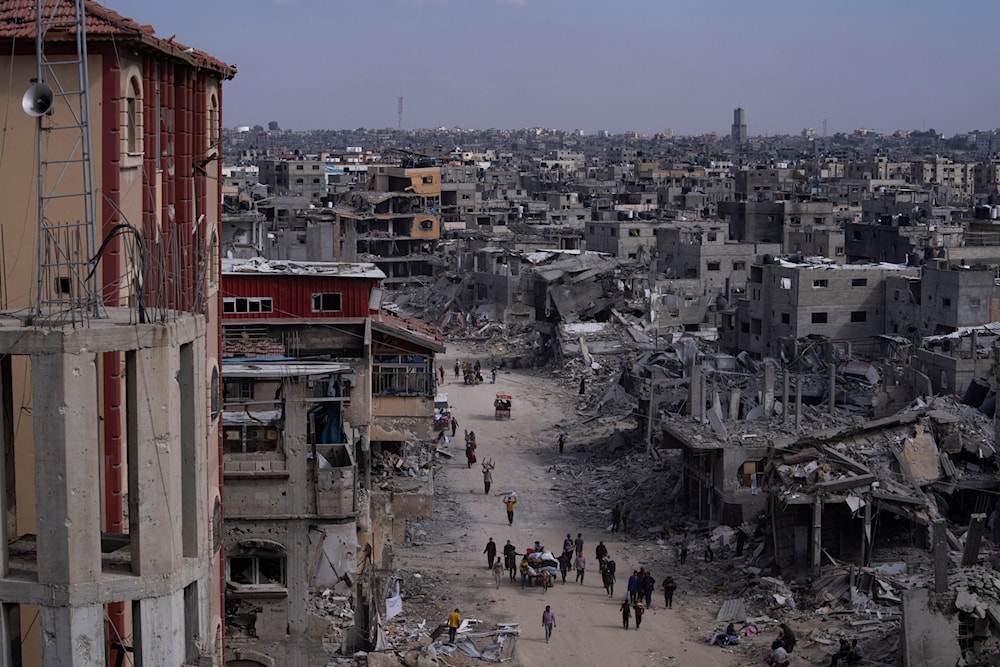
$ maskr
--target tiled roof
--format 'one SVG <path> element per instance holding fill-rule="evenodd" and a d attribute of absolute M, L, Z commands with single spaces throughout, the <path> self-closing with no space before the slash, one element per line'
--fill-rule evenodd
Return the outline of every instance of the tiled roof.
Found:
<path fill-rule="evenodd" d="M 94 42 L 110 38 L 120 41 L 132 42 L 136 41 L 165 53 L 185 60 L 197 67 L 206 67 L 220 72 L 226 78 L 232 78 L 236 72 L 235 68 L 203 52 L 174 41 L 173 36 L 164 40 L 156 36 L 153 26 L 140 24 L 92 1 L 84 0 L 85 20 L 88 42 Z M 34 40 L 36 35 L 36 17 L 38 0 L 3 0 L 0 4 L 0 39 L 19 39 Z M 41 0 L 43 7 L 43 20 L 61 22 L 74 20 L 74 3 L 67 0 Z M 72 31 L 63 31 L 54 27 L 47 32 L 48 39 L 59 41 L 72 39 Z"/>

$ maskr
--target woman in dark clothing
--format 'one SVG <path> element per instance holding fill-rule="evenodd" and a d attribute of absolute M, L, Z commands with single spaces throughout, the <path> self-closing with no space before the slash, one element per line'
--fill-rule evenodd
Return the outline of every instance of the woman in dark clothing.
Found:
<path fill-rule="evenodd" d="M 623 602 L 621 606 L 623 628 L 627 630 L 629 627 L 629 623 L 631 615 L 631 604 L 630 600 L 627 596 Z"/>

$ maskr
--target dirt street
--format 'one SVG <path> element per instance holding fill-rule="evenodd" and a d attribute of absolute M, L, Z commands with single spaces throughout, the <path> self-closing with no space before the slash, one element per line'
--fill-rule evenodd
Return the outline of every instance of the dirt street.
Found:
<path fill-rule="evenodd" d="M 428 618 L 429 627 L 443 621 L 448 611 L 458 606 L 464 618 L 483 619 L 482 629 L 491 629 L 497 621 L 521 623 L 521 635 L 517 642 L 514 664 L 648 666 L 748 664 L 726 650 L 706 645 L 718 605 L 686 595 L 682 578 L 671 610 L 664 609 L 661 583 L 667 573 L 665 548 L 648 540 L 638 541 L 602 530 L 608 516 L 577 516 L 573 507 L 563 501 L 554 487 L 568 482 L 547 469 L 562 459 L 579 461 L 582 452 L 571 434 L 563 455 L 558 453 L 556 423 L 576 420 L 575 399 L 550 376 L 528 371 L 500 371 L 496 385 L 490 385 L 489 369 L 484 367 L 485 384 L 468 387 L 453 375 L 455 357 L 472 361 L 476 357 L 449 348 L 450 355 L 439 361 L 447 370 L 446 382 L 439 390 L 447 394 L 459 423 L 457 434 L 447 448 L 454 458 L 442 460 L 435 473 L 436 493 L 435 520 L 421 523 L 422 543 L 397 550 L 397 567 L 409 572 L 438 572 L 448 578 L 450 591 L 439 591 L 440 618 Z M 482 550 L 491 536 L 500 550 L 509 539 L 521 554 L 537 540 L 558 556 L 566 534 L 582 532 L 587 568 L 583 585 L 574 582 L 575 573 L 571 570 L 564 585 L 560 580 L 546 593 L 540 587 L 523 589 L 505 576 L 497 589 Z M 630 573 L 645 564 L 657 581 L 651 609 L 644 614 L 641 629 L 623 630 L 619 609 Z M 618 565 L 614 598 L 604 593 L 594 551 L 601 539 Z M 498 390 L 514 395 L 511 421 L 495 421 L 493 401 Z M 476 431 L 478 463 L 468 468 L 465 460 L 463 430 Z M 557 616 L 551 643 L 546 644 L 540 618 L 547 603 Z M 509 525 L 500 494 L 510 490 L 518 492 L 513 525 Z M 496 462 L 490 495 L 485 494 L 481 463 L 488 458 Z M 610 430 L 608 426 L 594 428 L 593 437 Z M 654 550 L 658 558 L 647 560 Z"/>

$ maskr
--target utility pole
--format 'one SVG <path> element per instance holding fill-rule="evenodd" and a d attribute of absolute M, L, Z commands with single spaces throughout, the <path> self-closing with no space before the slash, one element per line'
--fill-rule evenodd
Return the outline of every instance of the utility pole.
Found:
<path fill-rule="evenodd" d="M 403 121 L 403 108 L 404 110 L 403 96 L 401 95 L 397 97 L 397 131 L 400 132 L 402 131 Z"/>

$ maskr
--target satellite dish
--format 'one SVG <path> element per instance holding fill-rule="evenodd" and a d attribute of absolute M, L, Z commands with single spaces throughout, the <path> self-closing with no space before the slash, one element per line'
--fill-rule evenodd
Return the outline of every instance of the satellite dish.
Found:
<path fill-rule="evenodd" d="M 54 96 L 52 89 L 46 83 L 36 82 L 31 85 L 22 98 L 22 108 L 25 113 L 32 117 L 39 117 L 46 114 L 51 113 L 53 104 Z"/>

